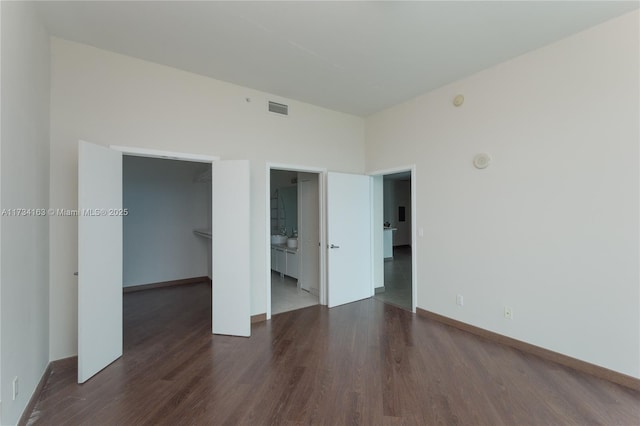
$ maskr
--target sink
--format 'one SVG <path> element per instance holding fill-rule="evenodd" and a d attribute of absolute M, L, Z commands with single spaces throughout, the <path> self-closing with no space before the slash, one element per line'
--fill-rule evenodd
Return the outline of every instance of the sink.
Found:
<path fill-rule="evenodd" d="M 285 244 L 287 241 L 288 237 L 284 235 L 272 235 L 271 238 L 271 243 L 274 244 Z"/>

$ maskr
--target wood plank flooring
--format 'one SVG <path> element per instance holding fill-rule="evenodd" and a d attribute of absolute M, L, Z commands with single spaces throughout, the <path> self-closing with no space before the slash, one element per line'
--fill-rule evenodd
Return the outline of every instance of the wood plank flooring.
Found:
<path fill-rule="evenodd" d="M 640 425 L 640 393 L 551 363 L 371 299 L 335 308 L 315 306 L 274 316 L 271 321 L 253 324 L 251 339 L 210 335 L 210 288 L 206 283 L 126 294 L 124 299 L 125 355 L 83 385 L 76 384 L 76 363 L 66 361 L 55 366 L 28 423 L 42 425 L 281 425 L 315 424 L 328 425 L 358 424 L 365 425 Z"/>

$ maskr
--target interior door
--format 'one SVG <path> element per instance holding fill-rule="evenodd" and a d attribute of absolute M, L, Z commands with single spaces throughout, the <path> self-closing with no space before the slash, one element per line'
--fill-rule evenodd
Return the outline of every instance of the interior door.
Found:
<path fill-rule="evenodd" d="M 373 296 L 372 274 L 371 177 L 360 175 L 337 173 L 328 173 L 327 182 L 327 201 L 328 261 L 328 308 L 367 298 Z"/>
<path fill-rule="evenodd" d="M 250 292 L 251 277 L 250 226 L 250 174 L 249 161 L 243 160 L 215 161 L 212 165 L 212 331 L 216 334 L 243 336 L 250 336 L 251 297 Z"/>
<path fill-rule="evenodd" d="M 300 261 L 299 281 L 301 288 L 314 294 L 319 295 L 320 259 L 320 232 L 319 185 L 318 174 L 304 173 L 298 173 L 298 250 Z"/>
<path fill-rule="evenodd" d="M 78 172 L 78 375 L 78 382 L 83 383 L 122 355 L 122 274 L 123 269 L 122 240 L 123 232 L 121 211 L 122 207 L 122 153 L 102 146 L 80 141 L 79 145 Z"/>

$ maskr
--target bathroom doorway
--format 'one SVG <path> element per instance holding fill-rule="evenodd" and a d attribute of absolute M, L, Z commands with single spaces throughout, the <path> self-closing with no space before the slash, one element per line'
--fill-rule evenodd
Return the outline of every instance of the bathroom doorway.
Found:
<path fill-rule="evenodd" d="M 270 252 L 270 311 L 272 315 L 311 306 L 320 303 L 320 221 L 320 174 L 316 172 L 305 172 L 272 168 L 269 172 L 269 194 Z"/>

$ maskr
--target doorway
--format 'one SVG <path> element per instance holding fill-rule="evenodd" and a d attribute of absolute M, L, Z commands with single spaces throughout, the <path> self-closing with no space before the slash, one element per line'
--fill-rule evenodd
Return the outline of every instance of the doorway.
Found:
<path fill-rule="evenodd" d="M 250 235 L 250 163 L 246 160 L 221 160 L 207 155 L 178 153 L 131 147 L 112 146 L 106 147 L 79 140 L 78 149 L 78 211 L 83 213 L 78 215 L 78 382 L 83 383 L 122 355 L 123 251 L 123 210 L 122 164 L 124 155 L 184 160 L 211 164 L 211 219 L 213 239 L 211 245 L 213 291 L 211 323 L 212 333 L 250 337 L 250 288 L 251 284 Z"/>
<path fill-rule="evenodd" d="M 123 208 L 128 212 L 123 218 L 123 333 L 125 354 L 135 345 L 138 336 L 132 335 L 136 321 L 140 316 L 155 314 L 159 320 L 170 314 L 178 328 L 185 319 L 198 315 L 206 320 L 211 314 L 211 297 L 207 298 L 206 309 L 193 310 L 184 315 L 176 315 L 171 306 L 178 299 L 193 299 L 194 294 L 210 294 L 212 261 L 211 248 L 211 164 L 177 160 L 123 155 Z M 173 296 L 161 298 L 166 294 Z"/>
<path fill-rule="evenodd" d="M 308 172 L 269 168 L 269 191 L 270 255 L 270 315 L 277 314 L 320 304 L 320 261 L 320 174 L 316 172 Z"/>
<path fill-rule="evenodd" d="M 175 285 L 198 280 L 211 280 L 211 165 L 196 162 L 123 155 L 123 206 L 128 214 L 123 217 L 123 286 L 125 292 L 148 288 L 153 285 L 157 287 Z"/>
<path fill-rule="evenodd" d="M 374 175 L 374 215 L 376 219 L 374 235 L 374 266 L 375 285 L 374 297 L 378 300 L 414 312 L 416 304 L 415 268 L 415 206 L 414 167 L 384 172 Z"/>

